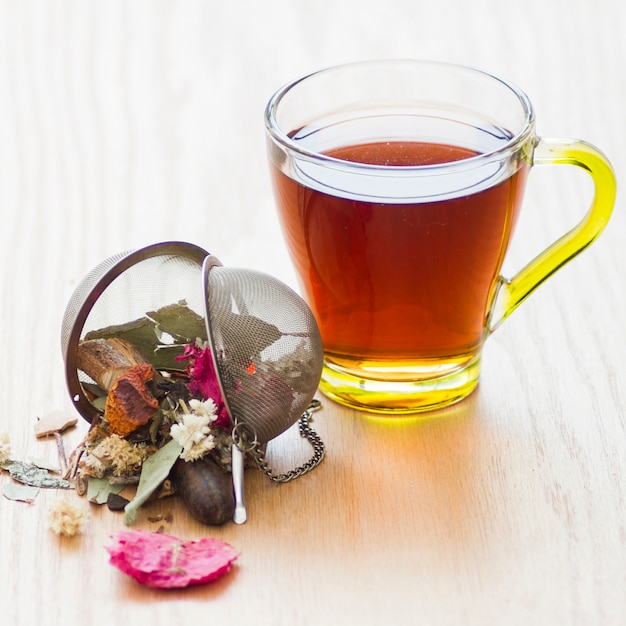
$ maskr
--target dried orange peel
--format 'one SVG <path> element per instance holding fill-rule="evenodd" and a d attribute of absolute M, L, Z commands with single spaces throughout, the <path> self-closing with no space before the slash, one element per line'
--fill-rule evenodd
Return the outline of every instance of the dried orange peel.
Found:
<path fill-rule="evenodd" d="M 132 367 L 116 379 L 107 396 L 104 416 L 109 425 L 109 431 L 124 438 L 139 427 L 146 424 L 155 414 L 159 408 L 159 403 L 146 387 L 146 383 L 153 378 L 155 373 L 153 367 L 149 364 L 140 364 Z"/>

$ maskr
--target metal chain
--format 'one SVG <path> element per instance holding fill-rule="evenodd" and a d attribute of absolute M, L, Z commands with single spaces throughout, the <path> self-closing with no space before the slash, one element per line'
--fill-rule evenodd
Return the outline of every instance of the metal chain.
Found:
<path fill-rule="evenodd" d="M 257 440 L 250 451 L 255 461 L 257 466 L 272 482 L 285 483 L 295 479 L 307 473 L 316 467 L 323 460 L 325 453 L 325 447 L 323 442 L 317 433 L 309 423 L 313 412 L 321 409 L 321 404 L 319 400 L 313 399 L 306 410 L 299 419 L 299 430 L 300 436 L 307 439 L 311 444 L 313 448 L 313 455 L 306 463 L 290 471 L 280 474 L 275 474 L 268 464 L 265 457 L 265 448 Z"/>

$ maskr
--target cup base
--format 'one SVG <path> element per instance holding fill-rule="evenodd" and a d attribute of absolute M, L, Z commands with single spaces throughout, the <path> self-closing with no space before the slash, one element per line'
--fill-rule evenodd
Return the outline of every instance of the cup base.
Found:
<path fill-rule="evenodd" d="M 340 404 L 363 411 L 380 414 L 393 415 L 414 414 L 440 409 L 458 402 L 468 396 L 476 388 L 480 372 L 480 355 L 477 355 L 457 369 L 442 375 L 411 381 L 376 380 L 355 375 L 327 362 L 324 363 L 319 389 L 324 395 Z"/>

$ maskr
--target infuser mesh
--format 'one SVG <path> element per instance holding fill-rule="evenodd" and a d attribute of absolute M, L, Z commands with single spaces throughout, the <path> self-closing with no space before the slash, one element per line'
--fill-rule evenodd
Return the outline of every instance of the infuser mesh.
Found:
<path fill-rule="evenodd" d="M 154 354 L 144 348 L 151 344 L 167 344 L 187 340 L 194 341 L 196 337 L 174 338 L 165 333 L 158 335 L 158 325 L 145 323 L 149 314 L 162 308 L 182 302 L 201 320 L 202 333 L 206 338 L 202 281 L 202 261 L 209 253 L 194 245 L 178 242 L 168 242 L 118 254 L 103 261 L 85 276 L 74 292 L 65 310 L 61 333 L 61 345 L 65 363 L 68 389 L 78 412 L 90 422 L 99 412 L 85 386 L 94 382 L 76 366 L 79 343 L 85 339 L 113 336 L 130 332 L 133 339 L 139 338 L 144 349 L 140 349 L 147 362 L 153 362 Z"/>
<path fill-rule="evenodd" d="M 115 255 L 104 260 L 91 270 L 83 279 L 73 293 L 66 307 L 63 318 L 61 333 L 61 345 L 64 356 L 67 351 L 72 331 L 75 330 L 76 322 L 80 312 L 98 282 L 114 267 L 128 255 L 131 251 L 127 251 Z"/>
<path fill-rule="evenodd" d="M 222 389 L 233 419 L 247 428 L 249 436 L 264 444 L 291 426 L 307 408 L 317 388 L 322 370 L 323 352 L 321 340 L 314 317 L 302 299 L 286 285 L 271 276 L 252 270 L 217 266 L 210 269 L 206 278 L 209 331 Z"/>
<path fill-rule="evenodd" d="M 199 339 L 209 340 L 224 398 L 232 420 L 246 430 L 245 434 L 263 444 L 293 425 L 307 408 L 317 389 L 322 370 L 323 350 L 316 322 L 304 301 L 291 289 L 273 277 L 253 270 L 225 268 L 207 252 L 190 244 L 176 242 L 161 244 L 111 257 L 94 268 L 78 286 L 68 304 L 64 316 L 61 337 L 68 388 L 78 411 L 89 421 L 99 413 L 84 387 L 94 382 L 77 368 L 77 348 L 84 339 L 123 336 L 143 347 L 158 343 L 157 351 L 144 353 L 144 357 L 157 368 L 162 348 L 172 344 L 175 349 Z M 169 307 L 167 330 L 153 313 Z M 177 311 L 187 315 L 183 333 L 175 323 Z M 210 270 L 203 270 L 203 261 L 213 259 Z"/>

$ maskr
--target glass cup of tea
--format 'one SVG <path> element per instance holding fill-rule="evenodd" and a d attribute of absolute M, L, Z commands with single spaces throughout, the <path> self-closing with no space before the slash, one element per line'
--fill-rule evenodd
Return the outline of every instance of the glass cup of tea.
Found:
<path fill-rule="evenodd" d="M 580 140 L 538 138 L 533 107 L 524 92 L 497 77 L 475 69 L 436 62 L 407 60 L 352 63 L 318 71 L 284 86 L 269 101 L 265 115 L 272 182 L 283 232 L 304 296 L 319 325 L 326 358 L 319 390 L 341 404 L 376 413 L 414 413 L 444 407 L 468 396 L 478 383 L 482 348 L 486 339 L 537 286 L 592 242 L 605 227 L 615 202 L 616 184 L 611 165 L 599 150 Z M 596 190 L 592 204 L 583 220 L 509 279 L 500 272 L 521 206 L 530 167 L 547 164 L 568 164 L 583 168 L 591 175 Z"/>

